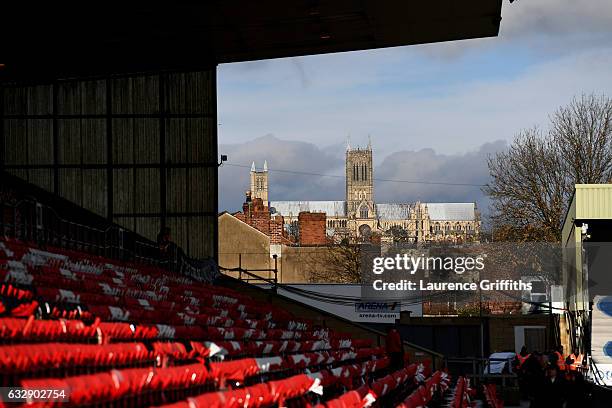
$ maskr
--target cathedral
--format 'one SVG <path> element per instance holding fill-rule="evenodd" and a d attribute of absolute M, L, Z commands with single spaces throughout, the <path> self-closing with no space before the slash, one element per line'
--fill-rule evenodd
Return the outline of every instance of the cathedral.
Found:
<path fill-rule="evenodd" d="M 269 201 L 268 191 L 268 174 L 267 161 L 262 170 L 257 170 L 253 162 L 250 174 L 250 195 L 254 198 L 259 198 L 269 207 L 271 215 L 282 215 L 287 232 L 297 227 L 299 212 L 325 213 L 327 236 L 336 242 L 346 238 L 355 241 L 367 239 L 375 235 L 380 236 L 382 240 L 400 239 L 409 242 L 473 242 L 479 239 L 481 222 L 479 214 L 475 203 L 426 203 L 422 202 L 392 203 L 376 203 L 374 197 L 373 151 L 370 142 L 366 148 L 352 148 L 347 145 L 345 167 L 346 167 L 345 200 L 341 201 Z"/>

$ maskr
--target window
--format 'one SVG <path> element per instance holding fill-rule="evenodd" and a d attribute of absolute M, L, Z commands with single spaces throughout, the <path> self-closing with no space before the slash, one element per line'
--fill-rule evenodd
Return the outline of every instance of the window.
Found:
<path fill-rule="evenodd" d="M 367 165 L 364 165 L 364 180 L 367 180 L 368 178 L 368 174 Z"/>
<path fill-rule="evenodd" d="M 368 210 L 367 206 L 364 206 L 360 208 L 360 218 L 368 218 Z"/>

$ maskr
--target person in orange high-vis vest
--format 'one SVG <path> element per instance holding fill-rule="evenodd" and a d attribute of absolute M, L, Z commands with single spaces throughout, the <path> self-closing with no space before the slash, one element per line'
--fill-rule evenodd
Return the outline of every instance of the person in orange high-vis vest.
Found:
<path fill-rule="evenodd" d="M 557 367 L 559 371 L 563 372 L 566 370 L 565 359 L 563 356 L 563 346 L 559 346 L 557 350 L 554 353 L 557 359 Z"/>
<path fill-rule="evenodd" d="M 516 367 L 517 371 L 520 371 L 524 363 L 530 356 L 530 355 L 527 351 L 527 349 L 524 345 L 521 349 L 520 353 L 517 353 L 516 356 L 517 362 Z"/>
<path fill-rule="evenodd" d="M 581 368 L 583 358 L 582 354 L 579 353 L 578 349 L 574 349 L 573 353 L 568 356 L 566 360 L 566 364 L 568 367 L 570 371 L 577 371 L 580 366 Z"/>

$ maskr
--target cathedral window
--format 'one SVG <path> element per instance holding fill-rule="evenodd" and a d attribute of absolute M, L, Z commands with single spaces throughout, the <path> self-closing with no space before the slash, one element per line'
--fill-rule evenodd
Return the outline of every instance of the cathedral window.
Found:
<path fill-rule="evenodd" d="M 368 208 L 365 206 L 360 208 L 360 218 L 368 218 Z"/>

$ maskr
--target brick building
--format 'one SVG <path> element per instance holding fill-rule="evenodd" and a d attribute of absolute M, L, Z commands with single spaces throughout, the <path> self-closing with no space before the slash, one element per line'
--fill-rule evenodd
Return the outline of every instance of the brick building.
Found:
<path fill-rule="evenodd" d="M 257 197 L 253 198 L 251 190 L 246 193 L 246 199 L 243 205 L 242 212 L 233 213 L 233 216 L 251 226 L 270 237 L 271 245 L 291 243 L 284 229 L 284 221 L 282 216 L 278 214 L 272 216 L 266 202 L 261 198 Z"/>
<path fill-rule="evenodd" d="M 299 244 L 302 246 L 325 245 L 327 241 L 326 228 L 326 214 L 322 213 L 300 212 L 298 216 L 299 234 Z"/>

